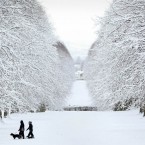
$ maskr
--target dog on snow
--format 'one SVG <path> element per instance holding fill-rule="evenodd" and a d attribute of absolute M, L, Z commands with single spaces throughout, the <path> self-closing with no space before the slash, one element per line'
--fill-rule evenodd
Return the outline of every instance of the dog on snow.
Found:
<path fill-rule="evenodd" d="M 11 133 L 10 135 L 15 139 L 16 138 L 21 139 L 23 137 L 21 135 L 17 134 L 15 134 Z"/>

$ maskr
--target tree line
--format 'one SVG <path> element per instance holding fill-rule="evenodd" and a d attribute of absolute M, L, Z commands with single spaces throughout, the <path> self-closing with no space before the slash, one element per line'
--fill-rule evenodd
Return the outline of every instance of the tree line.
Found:
<path fill-rule="evenodd" d="M 45 105 L 46 109 L 54 110 L 57 109 L 61 109 L 70 90 L 74 77 L 73 60 L 64 44 L 58 40 L 58 39 L 54 34 L 53 27 L 40 4 L 35 0 L 1 0 L 0 3 L 0 109 L 4 115 L 4 111 L 9 112 L 14 112 L 35 111 L 40 109 L 40 106 Z"/>
<path fill-rule="evenodd" d="M 145 0 L 113 0 L 109 8 L 106 12 L 104 17 L 96 20 L 100 27 L 100 29 L 97 33 L 97 39 L 89 50 L 88 57 L 86 61 L 85 69 L 85 73 L 90 93 L 98 110 L 115 110 L 113 111 L 122 110 L 126 110 L 137 107 L 145 108 L 145 74 L 145 21 L 144 17 L 145 11 Z"/>

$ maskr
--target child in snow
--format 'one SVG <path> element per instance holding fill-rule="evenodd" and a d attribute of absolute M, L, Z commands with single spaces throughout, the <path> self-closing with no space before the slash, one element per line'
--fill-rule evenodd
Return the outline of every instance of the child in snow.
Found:
<path fill-rule="evenodd" d="M 29 121 L 29 127 L 26 129 L 30 131 L 29 132 L 27 136 L 29 138 L 34 138 L 33 131 L 33 126 L 31 121 Z"/>

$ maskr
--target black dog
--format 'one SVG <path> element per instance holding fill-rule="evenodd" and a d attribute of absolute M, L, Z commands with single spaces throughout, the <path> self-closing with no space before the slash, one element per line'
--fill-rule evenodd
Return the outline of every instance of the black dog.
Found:
<path fill-rule="evenodd" d="M 10 135 L 15 139 L 16 138 L 21 139 L 22 136 L 18 134 L 15 134 L 11 133 Z"/>

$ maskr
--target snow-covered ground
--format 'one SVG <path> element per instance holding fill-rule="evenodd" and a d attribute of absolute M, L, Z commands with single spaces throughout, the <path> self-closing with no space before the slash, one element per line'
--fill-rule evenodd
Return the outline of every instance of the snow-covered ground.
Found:
<path fill-rule="evenodd" d="M 9 118 L 4 120 L 4 124 L 0 122 L 0 145 L 58 145 L 145 145 L 145 119 L 139 114 L 137 110 L 133 111 L 119 112 L 52 112 L 28 114 L 14 114 Z M 19 126 L 19 120 L 23 119 L 27 128 L 27 123 L 30 119 L 34 125 L 34 131 L 35 139 L 28 139 L 14 140 L 9 134 L 12 132 L 17 133 Z M 27 135 L 27 132 L 24 133 Z"/>
<path fill-rule="evenodd" d="M 92 101 L 90 96 L 89 95 L 87 85 L 86 86 L 86 81 L 82 80 L 79 80 L 75 81 L 72 88 L 71 93 L 66 106 L 90 106 L 92 105 Z"/>
<path fill-rule="evenodd" d="M 43 113 L 36 113 L 18 114 L 14 114 L 9 118 L 4 119 L 4 123 L 0 122 L 0 145 L 59 145 L 145 145 L 145 119 L 138 113 L 138 109 L 134 111 L 118 112 L 86 112 L 56 112 L 50 111 Z M 67 103 L 72 106 L 74 105 L 77 106 L 91 106 L 91 101 L 87 89 L 85 81 L 75 81 L 70 98 Z M 13 133 L 18 133 L 19 125 L 21 120 L 23 120 L 25 124 L 25 128 L 29 127 L 28 126 L 28 121 L 32 121 L 34 126 L 34 131 L 35 139 L 25 139 L 15 140 L 8 134 Z M 25 131 L 26 136 L 28 132 Z"/>

